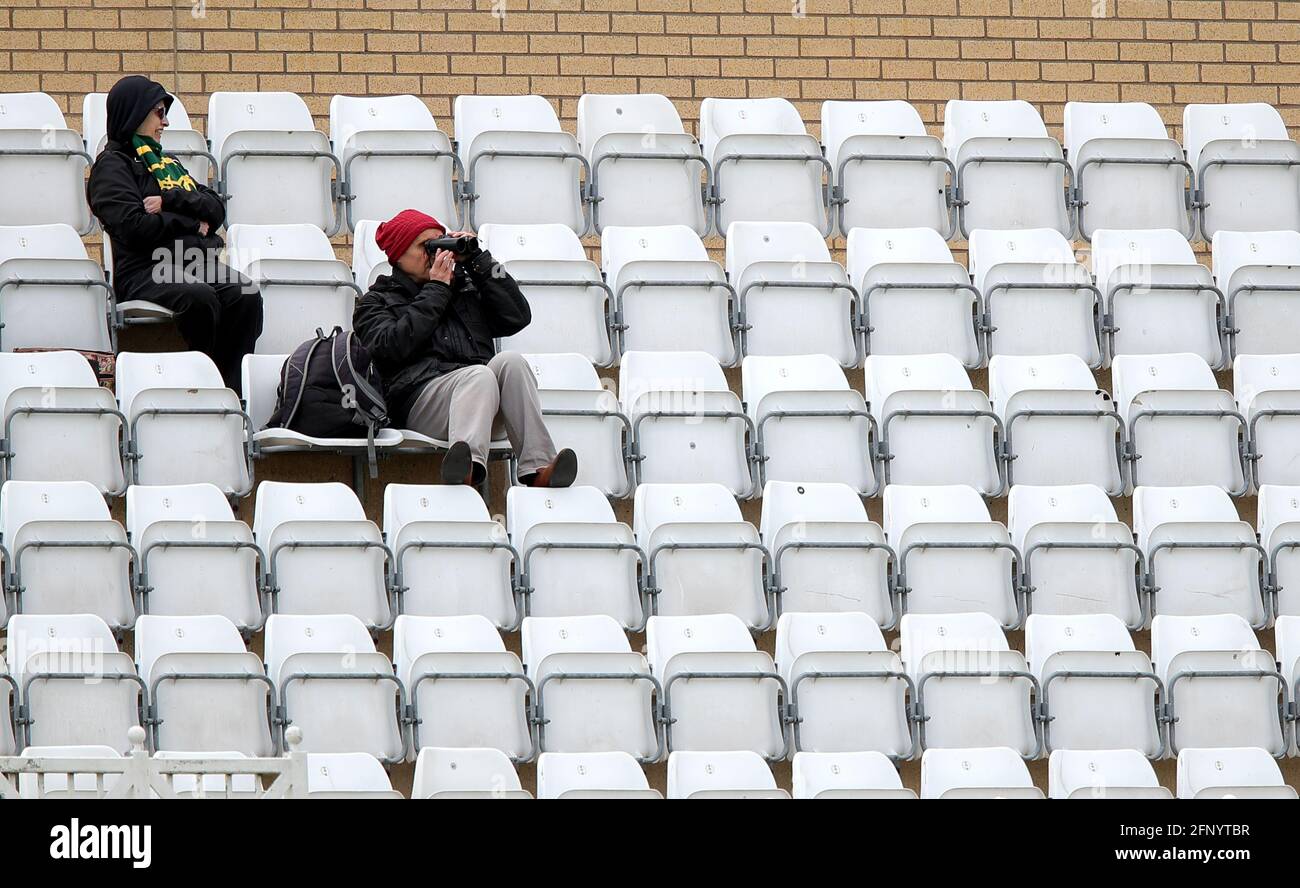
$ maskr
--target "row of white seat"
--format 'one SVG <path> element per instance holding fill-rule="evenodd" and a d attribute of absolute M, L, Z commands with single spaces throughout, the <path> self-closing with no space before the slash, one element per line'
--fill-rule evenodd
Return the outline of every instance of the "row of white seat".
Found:
<path fill-rule="evenodd" d="M 998 622 L 983 613 L 906 614 L 901 621 L 900 653 L 891 652 L 874 620 L 863 613 L 832 614 L 784 614 L 778 623 L 775 658 L 758 650 L 746 626 L 732 614 L 650 617 L 644 655 L 633 651 L 621 625 L 607 616 L 524 618 L 521 657 L 507 651 L 496 628 L 484 617 L 397 617 L 392 660 L 378 650 L 362 622 L 348 614 L 271 615 L 266 624 L 265 661 L 247 650 L 234 624 L 221 616 L 141 617 L 135 628 L 135 658 L 119 651 L 109 626 L 93 614 L 15 615 L 8 625 L 3 694 L 0 746 L 120 745 L 132 726 L 146 725 L 153 750 L 275 755 L 290 724 L 302 730 L 304 752 L 366 752 L 390 764 L 412 758 L 427 745 L 496 748 L 516 761 L 532 761 L 542 752 L 624 752 L 647 764 L 669 752 L 744 749 L 781 762 L 795 752 L 876 752 L 905 761 L 928 749 L 1006 746 L 1028 761 L 1058 749 L 1132 749 L 1153 761 L 1195 747 L 1259 746 L 1275 757 L 1295 754 L 1295 679 L 1300 668 L 1300 616 L 1278 619 L 1275 656 L 1264 649 L 1239 615 L 1157 616 L 1152 623 L 1151 658 L 1137 649 L 1124 625 L 1112 615 L 1030 616 L 1025 630 L 1025 653 L 1011 649 Z"/>
<path fill-rule="evenodd" d="M 178 100 L 164 141 L 202 180 L 219 182 L 233 222 L 307 222 L 334 233 L 362 218 L 384 218 L 411 204 L 447 220 L 463 215 L 470 226 L 490 222 L 563 224 L 579 233 L 609 225 L 684 224 L 701 234 L 726 231 L 734 221 L 805 221 L 824 233 L 862 227 L 929 227 L 948 236 L 984 228 L 1048 228 L 1089 237 L 1096 228 L 1170 228 L 1209 239 L 1220 229 L 1300 229 L 1300 152 L 1276 109 L 1266 104 L 1187 105 L 1183 113 L 1183 146 L 1172 140 L 1156 109 L 1145 103 L 1067 103 L 1063 145 L 1049 135 L 1040 113 L 1026 101 L 948 101 L 942 139 L 928 135 L 916 109 L 903 101 L 827 101 L 822 104 L 821 141 L 809 134 L 796 108 L 785 98 L 703 100 L 698 139 L 687 133 L 672 102 L 662 95 L 585 95 L 579 100 L 576 136 L 563 131 L 552 104 L 542 96 L 458 96 L 453 106 L 455 142 L 441 131 L 418 96 L 333 97 L 328 135 L 317 131 L 305 101 L 289 92 L 213 92 L 209 97 L 206 138 L 195 131 Z M 105 140 L 105 95 L 91 93 L 82 101 L 84 139 L 71 131 L 53 98 L 42 93 L 0 94 L 0 140 L 6 150 L 0 184 L 41 221 L 67 221 L 86 234 L 93 223 L 76 195 L 84 169 Z"/>

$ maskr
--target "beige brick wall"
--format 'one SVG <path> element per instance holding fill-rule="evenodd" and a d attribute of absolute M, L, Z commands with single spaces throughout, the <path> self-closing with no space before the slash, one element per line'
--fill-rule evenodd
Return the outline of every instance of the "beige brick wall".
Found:
<path fill-rule="evenodd" d="M 423 97 L 443 127 L 449 130 L 452 99 L 461 93 L 539 93 L 551 99 L 570 128 L 583 92 L 660 92 L 669 96 L 692 127 L 703 97 L 782 96 L 793 100 L 816 133 L 822 99 L 908 99 L 937 132 L 946 99 L 1025 99 L 1037 104 L 1057 136 L 1066 100 L 1153 102 L 1177 136 L 1183 103 L 1261 101 L 1279 106 L 1289 125 L 1300 128 L 1300 3 L 1295 0 L 494 0 L 254 0 L 177 0 L 174 15 L 169 0 L 0 0 L 0 91 L 44 90 L 54 95 L 78 127 L 81 94 L 106 89 L 123 73 L 149 73 L 171 87 L 175 69 L 181 95 L 192 116 L 202 120 L 208 93 L 218 90 L 292 90 L 304 95 L 321 128 L 327 127 L 329 97 L 336 93 L 414 93 Z"/>

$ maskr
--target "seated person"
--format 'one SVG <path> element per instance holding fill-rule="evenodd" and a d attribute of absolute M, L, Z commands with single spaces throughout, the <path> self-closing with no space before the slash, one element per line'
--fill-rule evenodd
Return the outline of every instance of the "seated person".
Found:
<path fill-rule="evenodd" d="M 512 335 L 525 328 L 532 318 L 528 304 L 514 279 L 474 242 L 463 256 L 441 248 L 431 256 L 423 244 L 434 238 L 463 236 L 469 232 L 448 232 L 435 218 L 409 208 L 378 227 L 375 239 L 393 267 L 393 274 L 380 276 L 356 305 L 353 328 L 378 368 L 393 425 L 451 442 L 440 471 L 444 483 L 480 483 L 485 477 L 492 430 L 499 417 L 517 457 L 520 483 L 537 487 L 569 487 L 577 473 L 577 455 L 567 448 L 557 453 L 542 416 L 535 378 L 526 360 L 516 352 L 494 353 L 494 338 Z"/>
<path fill-rule="evenodd" d="M 93 165 L 87 185 L 87 200 L 111 242 L 113 258 L 113 286 L 118 301 L 147 300 L 174 311 L 175 322 L 188 347 L 212 357 L 228 388 L 240 392 L 242 356 L 251 352 L 262 330 L 262 300 L 256 285 L 217 259 L 224 242 L 216 231 L 225 221 L 225 205 L 214 191 L 194 181 L 180 163 L 165 153 L 159 143 L 173 98 L 162 85 L 137 74 L 120 79 L 107 95 L 107 143 Z"/>

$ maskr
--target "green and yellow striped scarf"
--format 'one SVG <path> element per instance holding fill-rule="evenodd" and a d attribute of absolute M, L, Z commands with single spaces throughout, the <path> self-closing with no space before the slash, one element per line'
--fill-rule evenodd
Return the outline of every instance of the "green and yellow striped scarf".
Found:
<path fill-rule="evenodd" d="M 182 165 L 173 158 L 162 153 L 162 146 L 152 139 L 136 134 L 131 141 L 138 156 L 142 158 L 148 168 L 156 178 L 162 191 L 177 188 L 189 191 L 196 191 L 196 184 Z"/>

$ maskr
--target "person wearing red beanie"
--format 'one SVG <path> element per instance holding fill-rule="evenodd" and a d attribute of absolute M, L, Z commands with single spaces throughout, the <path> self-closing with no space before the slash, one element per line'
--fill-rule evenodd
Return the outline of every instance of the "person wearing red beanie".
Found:
<path fill-rule="evenodd" d="M 557 452 L 543 419 L 535 379 L 529 364 L 516 352 L 495 353 L 494 339 L 518 333 L 532 321 L 529 305 L 515 280 L 473 239 L 470 249 L 460 254 L 444 249 L 426 250 L 425 242 L 442 237 L 475 237 L 468 231 L 448 231 L 436 218 L 409 208 L 377 227 L 376 243 L 388 258 L 393 272 L 380 276 L 356 305 L 353 328 L 379 370 L 393 424 L 450 443 L 440 472 L 445 483 L 479 483 L 485 478 L 489 448 L 495 429 L 503 429 L 514 449 L 521 483 L 542 487 L 567 487 L 576 480 L 577 456 L 568 448 Z"/>

